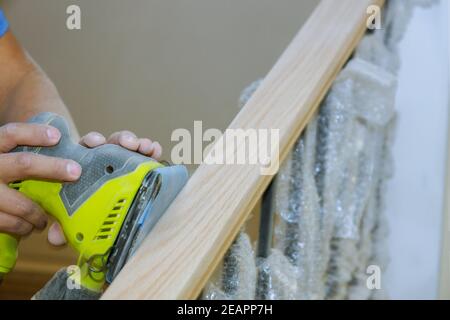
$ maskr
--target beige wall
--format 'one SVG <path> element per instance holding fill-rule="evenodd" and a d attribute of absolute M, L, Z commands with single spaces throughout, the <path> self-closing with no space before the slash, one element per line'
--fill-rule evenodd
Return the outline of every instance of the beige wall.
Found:
<path fill-rule="evenodd" d="M 108 133 L 120 129 L 130 129 L 141 135 L 159 140 L 167 152 L 170 148 L 170 136 L 173 128 L 193 128 L 193 120 L 204 120 L 204 128 L 214 127 L 224 129 L 237 113 L 237 98 L 244 87 L 267 72 L 311 12 L 318 0 L 132 0 L 128 1 L 112 0 L 82 0 L 78 1 L 56 0 L 3 0 L 3 6 L 14 31 L 22 43 L 53 79 L 74 116 L 81 133 L 92 130 Z M 82 31 L 70 31 L 65 28 L 66 7 L 71 4 L 79 4 L 82 11 Z"/>

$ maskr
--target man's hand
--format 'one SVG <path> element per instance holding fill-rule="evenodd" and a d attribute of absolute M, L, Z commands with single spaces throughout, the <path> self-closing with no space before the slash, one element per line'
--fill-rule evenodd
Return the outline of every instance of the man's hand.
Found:
<path fill-rule="evenodd" d="M 152 157 L 156 160 L 160 159 L 162 152 L 161 145 L 157 142 L 153 142 L 149 139 L 145 138 L 137 138 L 135 134 L 129 131 L 122 131 L 114 133 L 107 139 L 99 133 L 95 132 L 90 133 L 81 138 L 80 144 L 87 147 L 92 148 L 102 145 L 106 143 L 119 145 L 132 151 L 138 152 L 146 156 Z M 49 228 L 48 239 L 50 243 L 57 246 L 63 245 L 67 242 L 60 227 L 59 223 L 55 223 Z"/>
<path fill-rule="evenodd" d="M 60 133 L 57 129 L 50 126 L 24 123 L 11 123 L 0 127 L 0 232 L 10 234 L 17 237 L 24 236 L 30 233 L 35 229 L 41 230 L 45 228 L 47 223 L 47 216 L 42 208 L 19 192 L 8 187 L 9 183 L 20 180 L 31 179 L 39 179 L 65 182 L 76 181 L 81 173 L 81 167 L 75 161 L 27 153 L 7 153 L 19 145 L 34 146 L 54 146 L 60 139 Z"/>
<path fill-rule="evenodd" d="M 161 156 L 162 150 L 161 145 L 157 142 L 153 142 L 149 139 L 145 138 L 137 138 L 135 134 L 129 131 L 121 131 L 112 134 L 107 140 L 102 134 L 96 132 L 92 132 L 88 134 L 81 138 L 80 143 L 81 144 L 87 147 L 92 148 L 99 146 L 106 143 L 111 144 L 116 144 L 128 149 L 129 150 L 138 152 L 142 154 L 153 158 L 158 161 Z"/>

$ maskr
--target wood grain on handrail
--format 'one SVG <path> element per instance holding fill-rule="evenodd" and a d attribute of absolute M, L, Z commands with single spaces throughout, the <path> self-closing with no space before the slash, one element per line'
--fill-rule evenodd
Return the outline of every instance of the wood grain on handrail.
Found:
<path fill-rule="evenodd" d="M 104 294 L 102 299 L 196 299 L 245 221 L 248 214 L 261 196 L 272 177 L 260 175 L 260 167 L 253 165 L 211 165 L 201 164 L 187 184 L 141 247 Z M 324 97 L 336 77 L 366 30 L 367 10 L 370 5 L 382 6 L 384 0 L 322 0 L 313 13 L 265 79 L 260 87 L 229 126 L 229 128 L 254 129 L 279 129 L 280 138 L 279 142 L 280 160 L 284 159 Z M 235 149 L 226 151 L 235 154 Z"/>

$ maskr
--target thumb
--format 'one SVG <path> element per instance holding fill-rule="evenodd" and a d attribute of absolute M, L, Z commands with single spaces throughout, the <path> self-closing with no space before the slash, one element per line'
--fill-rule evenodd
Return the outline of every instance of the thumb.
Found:
<path fill-rule="evenodd" d="M 48 231 L 48 240 L 52 245 L 57 246 L 61 246 L 67 243 L 61 227 L 58 223 L 54 222 L 50 227 Z"/>

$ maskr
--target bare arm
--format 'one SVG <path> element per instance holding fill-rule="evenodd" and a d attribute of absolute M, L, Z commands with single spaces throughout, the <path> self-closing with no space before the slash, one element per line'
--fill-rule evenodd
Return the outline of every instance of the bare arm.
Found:
<path fill-rule="evenodd" d="M 8 188 L 8 183 L 12 181 L 35 177 L 59 181 L 72 181 L 77 180 L 81 172 L 79 165 L 69 160 L 22 154 L 8 154 L 16 145 L 49 146 L 56 144 L 60 137 L 60 133 L 55 128 L 20 123 L 41 112 L 48 111 L 59 114 L 66 118 L 71 125 L 74 137 L 80 137 L 71 117 L 55 86 L 42 70 L 23 49 L 9 30 L 0 40 L 0 232 L 6 232 L 20 236 L 30 233 L 35 228 L 41 229 L 45 227 L 46 217 L 42 210 L 35 204 L 16 191 Z M 159 158 L 161 154 L 161 147 L 158 143 L 145 138 L 139 138 L 129 131 L 114 132 L 107 140 L 102 134 L 92 132 L 81 138 L 80 143 L 88 147 L 95 147 L 104 143 L 113 143 L 155 158 Z M 65 242 L 63 235 L 58 224 L 54 224 L 49 230 L 49 239 L 52 244 L 59 245 Z"/>
<path fill-rule="evenodd" d="M 47 76 L 41 69 L 26 53 L 17 41 L 11 31 L 8 31 L 0 40 L 0 124 L 12 122 L 25 121 L 38 113 L 45 111 L 49 111 L 57 113 L 63 116 L 71 123 L 74 134 L 78 138 L 78 133 L 74 125 L 71 117 L 55 86 Z"/>

